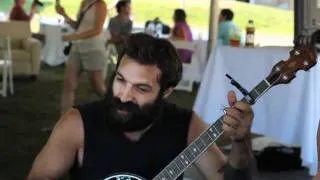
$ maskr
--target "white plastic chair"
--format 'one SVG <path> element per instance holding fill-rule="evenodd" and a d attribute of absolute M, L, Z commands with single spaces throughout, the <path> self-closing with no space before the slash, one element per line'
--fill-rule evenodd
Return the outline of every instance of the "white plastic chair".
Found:
<path fill-rule="evenodd" d="M 12 63 L 11 43 L 11 39 L 14 38 L 20 39 L 25 38 L 31 37 L 31 33 L 30 26 L 29 22 L 21 21 L 7 21 L 3 22 L 0 22 L 0 38 L 4 40 L 0 49 L 1 54 L 0 55 L 0 68 L 2 71 L 2 79 L 0 93 L 3 97 L 6 97 L 8 88 L 10 89 L 10 93 L 13 94 L 14 92 L 13 72 L 12 68 L 13 62 Z"/>
<path fill-rule="evenodd" d="M 182 40 L 172 40 L 171 42 L 177 50 L 178 49 L 183 49 L 188 50 L 192 52 L 191 63 L 189 64 L 183 63 L 183 72 L 181 81 L 178 84 L 175 88 L 175 90 L 182 90 L 190 92 L 192 92 L 193 86 L 193 84 L 195 80 L 196 73 L 198 73 L 197 70 L 197 61 L 198 59 L 196 55 L 197 45 L 196 43 Z"/>
<path fill-rule="evenodd" d="M 11 45 L 11 40 L 9 36 L 2 36 L 0 32 L 1 39 L 3 40 L 0 46 L 0 67 L 2 75 L 2 79 L 0 93 L 3 97 L 7 97 L 7 90 L 9 89 L 11 94 L 15 93 L 14 92 L 12 65 Z"/>

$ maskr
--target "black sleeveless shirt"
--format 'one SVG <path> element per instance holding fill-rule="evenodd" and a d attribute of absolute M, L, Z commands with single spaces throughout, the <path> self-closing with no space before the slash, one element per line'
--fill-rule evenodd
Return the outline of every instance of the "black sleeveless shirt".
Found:
<path fill-rule="evenodd" d="M 83 162 L 80 168 L 76 157 L 74 166 L 69 173 L 72 180 L 100 180 L 117 173 L 125 173 L 134 174 L 149 180 L 153 178 L 179 154 L 187 145 L 187 138 L 189 126 L 192 114 L 192 111 L 177 106 L 169 102 L 165 102 L 157 122 L 143 135 L 139 141 L 133 142 L 126 138 L 123 133 L 115 133 L 106 127 L 106 120 L 108 117 L 106 109 L 106 102 L 104 100 L 77 107 L 81 114 L 84 126 L 84 149 Z M 183 179 L 181 175 L 179 179 Z"/>

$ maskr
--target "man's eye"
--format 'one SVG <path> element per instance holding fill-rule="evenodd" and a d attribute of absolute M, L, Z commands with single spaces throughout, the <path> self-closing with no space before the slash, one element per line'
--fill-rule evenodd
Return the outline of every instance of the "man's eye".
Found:
<path fill-rule="evenodd" d="M 120 77 L 116 77 L 116 80 L 122 82 L 124 82 L 124 79 Z"/>
<path fill-rule="evenodd" d="M 143 92 L 147 92 L 148 90 L 144 88 L 138 88 L 139 91 Z"/>
<path fill-rule="evenodd" d="M 137 88 L 139 92 L 146 93 L 151 91 L 150 88 L 142 86 L 138 86 Z"/>

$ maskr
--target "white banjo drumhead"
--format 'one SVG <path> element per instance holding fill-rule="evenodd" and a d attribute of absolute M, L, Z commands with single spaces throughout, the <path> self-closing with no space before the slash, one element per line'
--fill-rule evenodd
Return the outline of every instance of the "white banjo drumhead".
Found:
<path fill-rule="evenodd" d="M 105 180 L 146 180 L 138 176 L 131 174 L 114 174 L 116 175 L 112 175 L 104 179 Z"/>

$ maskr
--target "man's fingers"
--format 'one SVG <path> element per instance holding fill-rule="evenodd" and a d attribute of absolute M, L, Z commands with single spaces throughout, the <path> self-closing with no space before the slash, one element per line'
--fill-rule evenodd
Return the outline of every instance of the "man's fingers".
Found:
<path fill-rule="evenodd" d="M 226 108 L 225 111 L 225 115 L 227 115 L 233 117 L 235 119 L 239 120 L 243 119 L 244 115 L 243 111 L 239 109 L 235 108 Z"/>
<path fill-rule="evenodd" d="M 236 95 L 234 91 L 229 91 L 227 96 L 228 100 L 230 106 L 233 106 L 237 101 Z"/>
<path fill-rule="evenodd" d="M 226 131 L 232 131 L 237 129 L 240 125 L 240 120 L 237 119 L 232 116 L 228 115 L 225 115 L 223 121 L 223 129 Z"/>
<path fill-rule="evenodd" d="M 251 105 L 245 102 L 239 101 L 235 103 L 234 106 L 231 107 L 234 108 L 241 112 L 245 113 L 247 112 L 251 112 L 252 110 L 251 106 L 249 106 Z"/>

